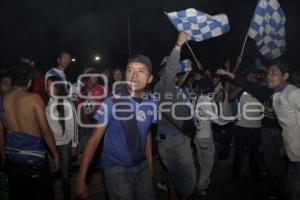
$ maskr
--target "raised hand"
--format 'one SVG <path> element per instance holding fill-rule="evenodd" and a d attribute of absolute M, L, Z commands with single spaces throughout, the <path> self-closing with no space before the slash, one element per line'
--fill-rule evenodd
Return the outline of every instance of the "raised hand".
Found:
<path fill-rule="evenodd" d="M 217 75 L 226 76 L 232 79 L 236 78 L 235 77 L 235 74 L 234 74 L 223 69 L 220 69 L 216 71 L 216 73 Z"/>
<path fill-rule="evenodd" d="M 217 75 L 223 75 L 221 76 L 227 75 L 228 72 L 226 70 L 222 69 L 218 69 L 216 72 Z"/>
<path fill-rule="evenodd" d="M 184 32 L 180 32 L 177 39 L 176 46 L 179 46 L 180 47 L 184 45 L 187 40 L 186 34 Z"/>

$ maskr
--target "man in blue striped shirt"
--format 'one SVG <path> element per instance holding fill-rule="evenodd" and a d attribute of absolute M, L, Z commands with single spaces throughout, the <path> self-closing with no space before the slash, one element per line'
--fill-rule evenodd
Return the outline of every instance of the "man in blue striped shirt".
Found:
<path fill-rule="evenodd" d="M 108 195 L 110 200 L 126 200 L 135 199 L 154 200 L 152 181 L 151 177 L 153 173 L 152 160 L 152 136 L 150 130 L 150 125 L 155 122 L 155 114 L 157 111 L 155 100 L 150 96 L 145 97 L 144 92 L 145 88 L 152 80 L 152 66 L 149 58 L 142 55 L 137 55 L 129 58 L 126 70 L 126 80 L 129 83 L 118 88 L 114 95 L 107 97 L 101 105 L 94 117 L 98 124 L 90 136 L 85 146 L 81 165 L 77 183 L 77 194 L 79 198 L 87 198 L 87 188 L 85 179 L 88 167 L 100 141 L 104 136 L 103 152 L 101 158 L 101 163 L 104 170 L 104 176 Z"/>

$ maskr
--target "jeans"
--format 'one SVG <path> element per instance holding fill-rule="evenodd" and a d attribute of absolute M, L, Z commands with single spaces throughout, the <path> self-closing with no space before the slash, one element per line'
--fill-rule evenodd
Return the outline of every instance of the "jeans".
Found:
<path fill-rule="evenodd" d="M 68 144 L 64 145 L 57 146 L 57 150 L 59 155 L 60 169 L 62 181 L 62 186 L 64 197 L 65 200 L 70 200 L 71 198 L 71 187 L 70 168 L 70 150 L 69 152 L 70 145 Z"/>
<path fill-rule="evenodd" d="M 278 192 L 279 195 L 284 196 L 285 196 L 286 192 L 287 172 L 287 162 L 286 160 L 281 158 L 279 154 L 281 148 L 283 144 L 283 140 L 282 136 L 281 131 L 280 129 L 275 129 L 265 128 L 265 126 L 262 130 L 262 150 L 264 161 L 265 166 L 272 183 L 274 190 L 274 191 Z"/>
<path fill-rule="evenodd" d="M 155 200 L 154 196 L 152 178 L 149 174 L 148 169 L 148 165 L 147 161 L 142 163 L 131 167 L 120 166 L 116 166 L 110 167 L 104 169 L 104 176 L 106 188 L 109 198 L 111 200 Z"/>
<path fill-rule="evenodd" d="M 259 149 L 261 142 L 261 128 L 247 128 L 239 126 L 235 126 L 234 133 L 234 145 L 235 149 L 234 153 L 233 174 L 233 178 L 238 178 L 240 175 L 241 171 L 241 167 L 245 156 L 246 148 L 247 147 L 249 151 L 250 165 L 250 167 L 253 178 L 257 179 L 260 178 L 260 162 Z"/>
<path fill-rule="evenodd" d="M 7 161 L 5 164 L 5 171 L 7 174 L 9 182 L 9 199 L 12 200 L 28 199 L 33 200 L 54 200 L 54 193 L 53 182 L 50 170 L 47 164 L 38 165 L 18 164 L 14 164 Z"/>
<path fill-rule="evenodd" d="M 90 128 L 83 127 L 79 127 L 79 131 L 78 140 L 79 143 L 78 144 L 79 151 L 83 152 L 85 144 L 86 143 L 89 136 L 92 131 L 92 129 Z"/>
<path fill-rule="evenodd" d="M 197 154 L 198 162 L 200 166 L 200 171 L 198 175 L 197 189 L 200 190 L 204 190 L 208 188 L 210 183 L 210 176 L 213 169 L 214 164 L 215 148 L 215 144 L 213 140 L 196 138 L 195 137 L 194 142 L 195 146 L 197 150 Z"/>
<path fill-rule="evenodd" d="M 300 198 L 300 162 L 290 162 L 288 165 L 288 169 L 287 186 L 287 194 L 288 200 L 299 200 Z"/>
<path fill-rule="evenodd" d="M 191 139 L 184 135 L 179 133 L 180 134 L 173 135 L 169 134 L 163 136 L 158 134 L 158 148 L 160 157 L 167 170 L 167 176 L 169 184 L 174 185 L 178 193 L 182 196 L 189 196 L 194 192 L 194 188 L 196 183 L 196 171 L 191 146 Z"/>

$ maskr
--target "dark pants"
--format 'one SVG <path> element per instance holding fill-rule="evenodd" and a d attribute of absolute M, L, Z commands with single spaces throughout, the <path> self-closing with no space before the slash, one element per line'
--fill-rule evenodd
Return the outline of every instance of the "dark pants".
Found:
<path fill-rule="evenodd" d="M 53 200 L 54 198 L 53 182 L 50 170 L 47 164 L 43 164 L 41 166 L 22 164 L 13 164 L 7 162 L 5 167 L 9 182 L 9 199 L 12 200 L 30 199 L 31 200 Z"/>
<path fill-rule="evenodd" d="M 216 134 L 216 140 L 219 146 L 218 153 L 218 159 L 221 160 L 227 160 L 230 156 L 230 150 L 231 146 L 232 138 L 233 125 L 231 123 L 229 124 L 224 126 L 220 126 L 215 124 L 213 126 L 214 131 Z"/>
<path fill-rule="evenodd" d="M 299 200 L 300 198 L 300 162 L 290 162 L 288 165 L 288 171 L 287 186 L 287 190 L 288 200 Z"/>
<path fill-rule="evenodd" d="M 233 172 L 233 176 L 234 178 L 238 178 L 240 176 L 242 164 L 245 156 L 246 148 L 249 150 L 250 166 L 251 171 L 253 178 L 257 179 L 260 178 L 260 162 L 259 149 L 261 142 L 261 128 L 247 128 L 239 126 L 235 126 L 234 129 L 234 144 L 235 148 L 234 155 Z"/>
<path fill-rule="evenodd" d="M 61 178 L 62 182 L 62 186 L 64 197 L 65 200 L 70 200 L 71 198 L 71 187 L 70 168 L 70 150 L 69 152 L 70 145 L 68 144 L 64 145 L 57 146 L 57 150 L 59 155 L 60 166 Z"/>
<path fill-rule="evenodd" d="M 0 168 L 0 199 L 3 200 L 9 200 L 8 191 L 9 191 L 8 184 L 8 179 L 6 175 L 2 170 L 1 165 Z"/>
<path fill-rule="evenodd" d="M 282 136 L 281 131 L 282 130 L 278 129 L 263 128 L 262 131 L 262 150 L 264 161 L 265 166 L 272 183 L 274 191 L 279 194 L 277 195 L 285 196 L 286 192 L 287 172 L 287 162 L 286 160 L 281 158 L 279 153 L 281 148 L 283 144 L 283 140 Z"/>
<path fill-rule="evenodd" d="M 148 169 L 148 165 L 147 161 L 142 163 L 131 167 L 116 166 L 104 169 L 105 187 L 106 185 L 107 192 L 110 200 L 154 200 L 154 194 L 153 189 L 152 178 L 149 174 Z"/>

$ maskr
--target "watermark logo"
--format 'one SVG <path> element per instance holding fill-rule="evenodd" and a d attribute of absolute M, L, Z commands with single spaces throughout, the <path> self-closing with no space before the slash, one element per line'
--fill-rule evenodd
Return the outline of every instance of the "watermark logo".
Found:
<path fill-rule="evenodd" d="M 134 103 L 131 101 L 126 101 L 111 103 L 113 105 L 106 105 L 106 103 L 100 103 L 95 100 L 98 99 L 103 99 L 106 97 L 109 90 L 107 77 L 103 74 L 84 74 L 78 77 L 77 83 L 82 82 L 88 78 L 92 77 L 103 80 L 104 93 L 97 96 L 93 96 L 82 94 L 82 84 L 79 84 L 79 87 L 72 87 L 71 82 L 62 81 L 56 82 L 52 84 L 65 84 L 73 88 L 70 92 L 69 90 L 68 96 L 58 96 L 54 94 L 54 87 L 52 85 L 50 89 L 51 95 L 58 99 L 70 98 L 74 92 L 84 101 L 77 106 L 77 121 L 80 126 L 91 128 L 106 125 L 111 117 L 117 120 L 130 120 L 135 119 L 140 122 L 146 122 L 148 117 L 157 120 L 161 120 L 165 114 L 177 121 L 196 119 L 200 121 L 214 120 L 231 121 L 244 119 L 249 121 L 256 120 L 260 120 L 263 118 L 264 106 L 258 102 L 251 102 L 241 105 L 240 102 L 237 106 L 237 113 L 234 117 L 224 112 L 224 104 L 215 102 L 213 93 L 206 95 L 208 100 L 203 102 L 191 103 L 200 97 L 195 93 L 190 93 L 187 97 L 193 100 L 192 102 L 176 101 L 176 99 L 184 99 L 186 94 L 179 92 L 177 94 L 171 93 L 155 93 L 151 94 L 151 98 L 161 102 L 160 103 L 144 101 L 141 103 Z M 127 81 L 117 81 L 112 86 L 112 95 L 123 100 L 130 99 L 134 96 L 134 91 L 135 83 Z M 102 123 L 98 124 L 87 124 L 82 121 L 82 116 L 87 114 L 92 116 L 95 113 L 95 117 Z M 69 110 L 71 105 L 72 104 L 58 103 L 51 105 L 51 114 L 54 113 L 57 105 L 61 105 L 65 106 L 65 110 Z M 119 94 L 124 85 L 132 89 L 127 96 Z M 58 120 L 67 120 L 73 117 L 72 113 L 67 113 L 63 119 L 61 119 L 54 115 L 52 115 L 53 119 Z M 145 93 L 141 98 L 149 99 L 149 93 Z M 99 108 L 96 111 L 95 108 Z"/>
<path fill-rule="evenodd" d="M 82 91 L 85 91 L 82 88 L 83 84 L 78 84 L 78 87 L 75 88 L 75 93 L 79 95 L 77 96 L 82 99 L 102 99 L 106 97 L 108 92 L 108 80 L 106 75 L 102 74 L 83 74 L 78 77 L 77 83 L 83 83 L 85 79 L 92 78 L 101 79 L 103 81 L 104 93 L 100 95 L 87 96 L 84 94 L 82 94 Z"/>

